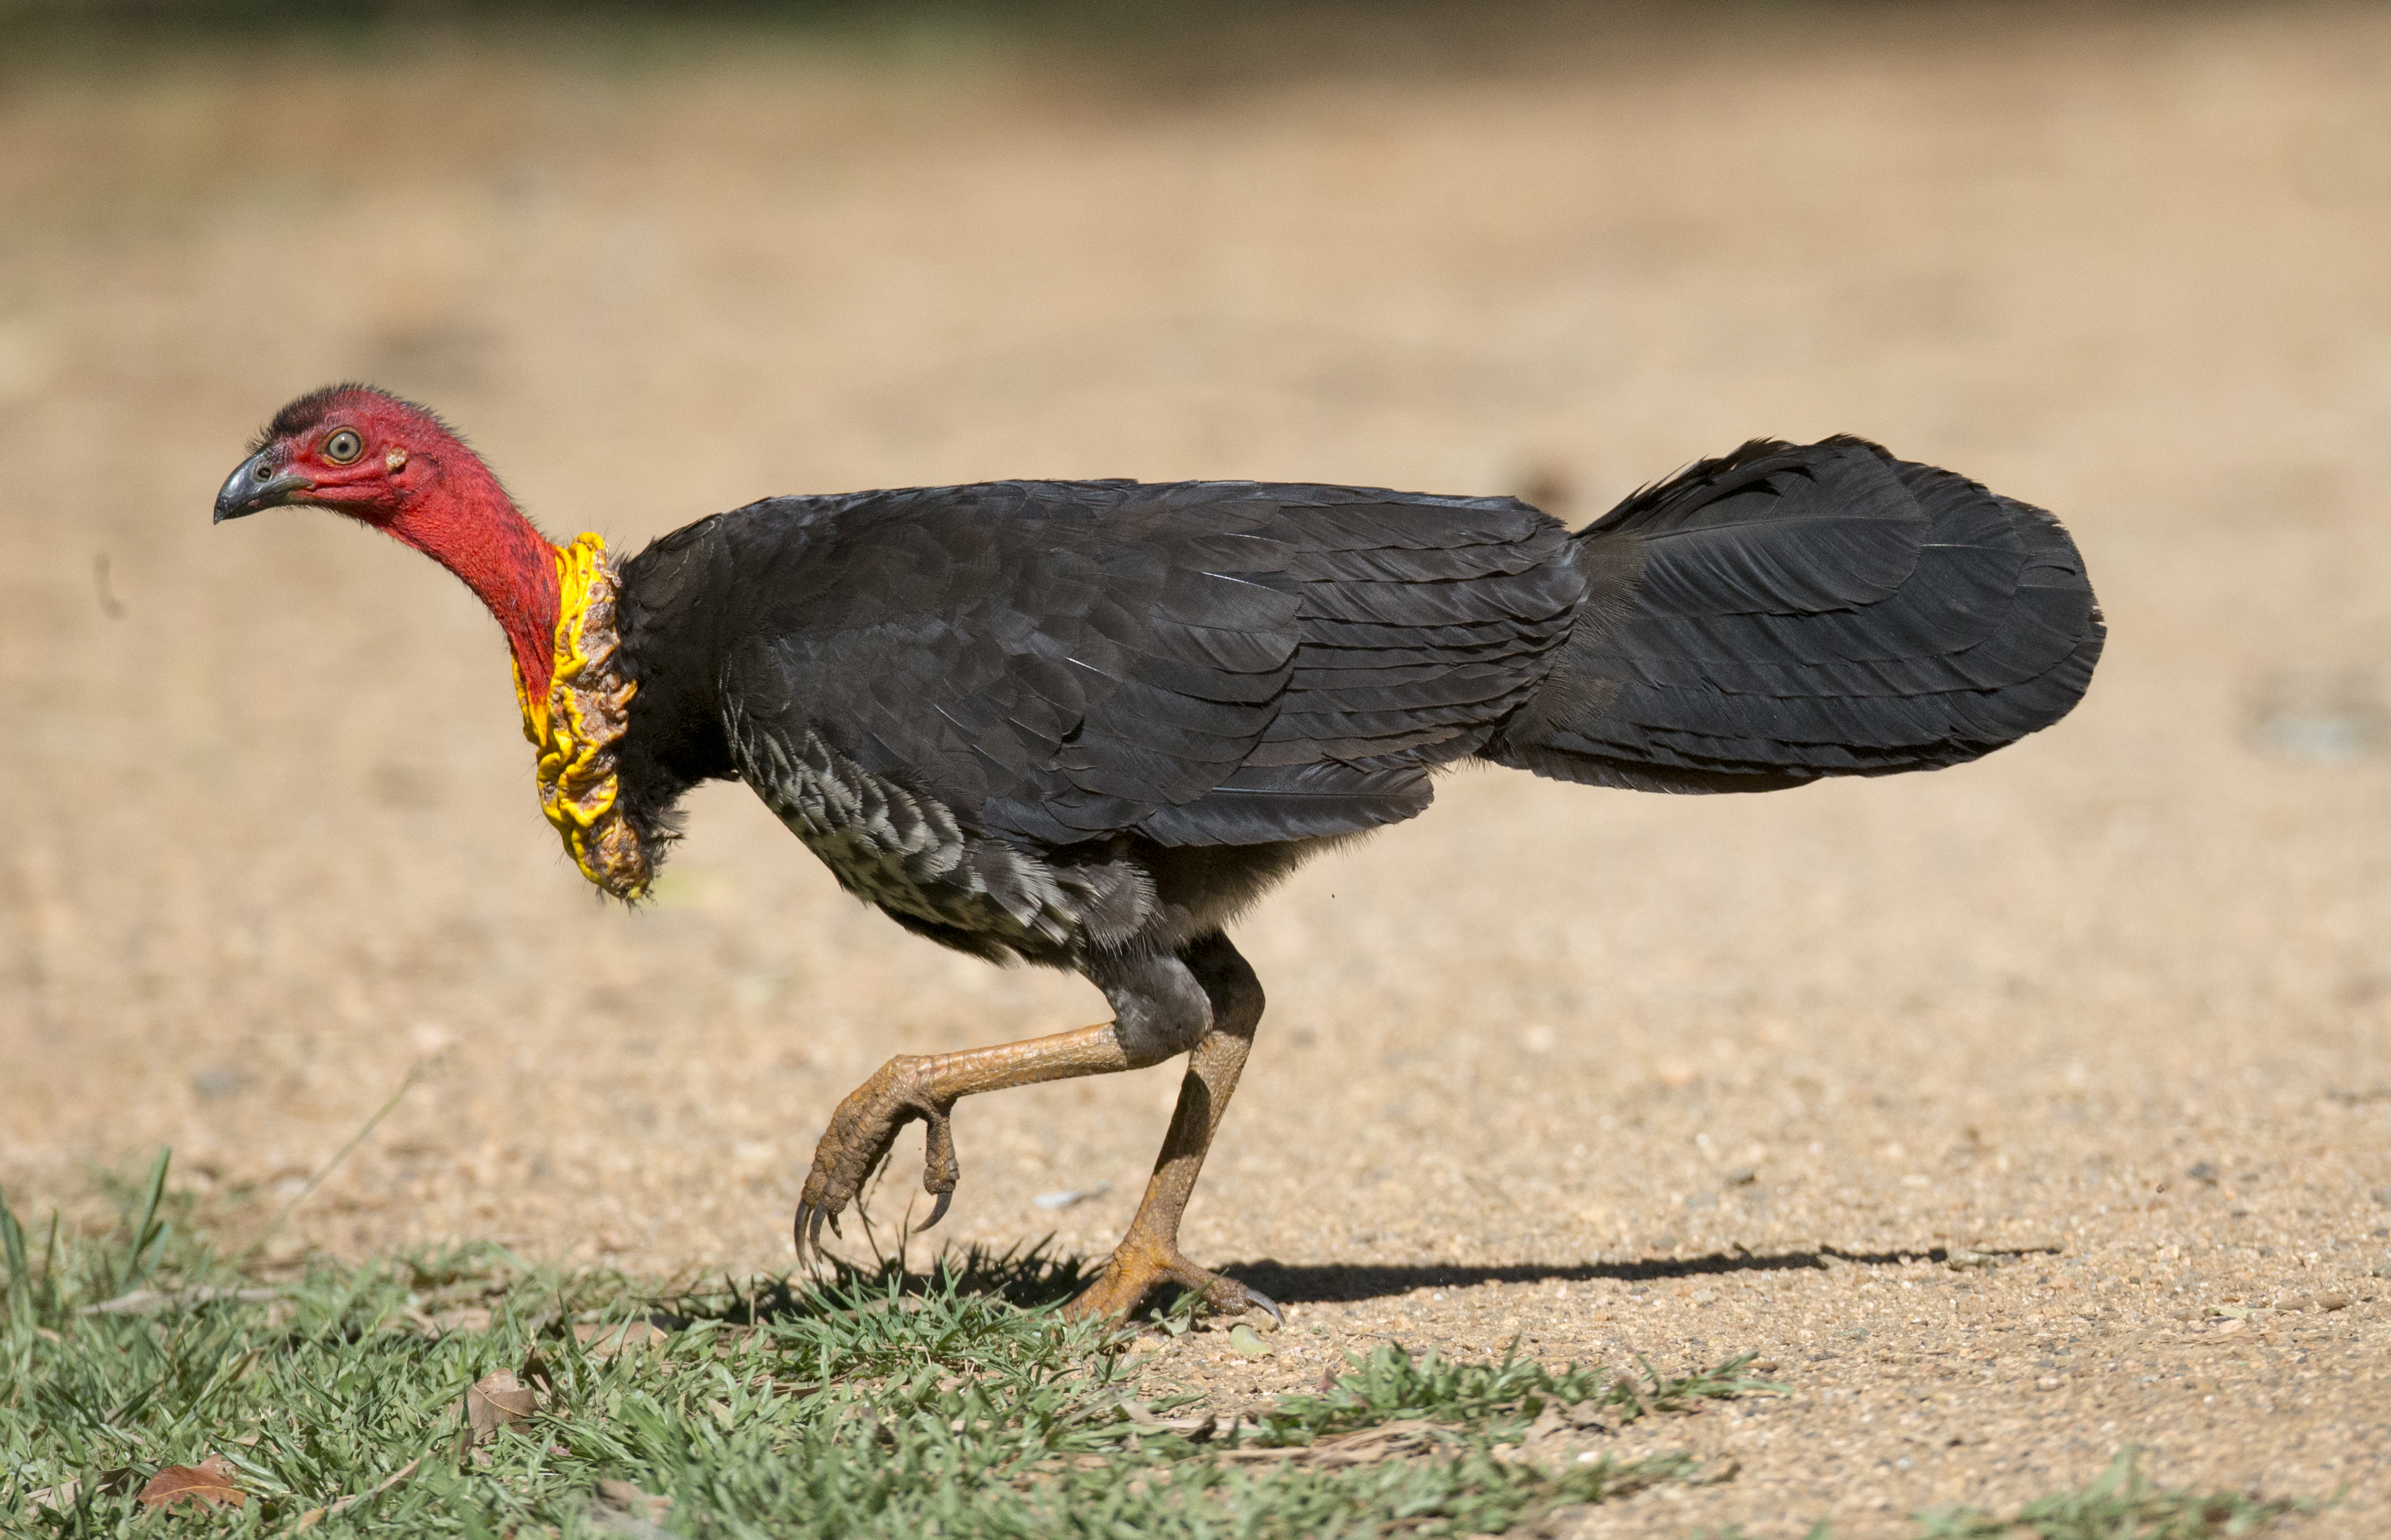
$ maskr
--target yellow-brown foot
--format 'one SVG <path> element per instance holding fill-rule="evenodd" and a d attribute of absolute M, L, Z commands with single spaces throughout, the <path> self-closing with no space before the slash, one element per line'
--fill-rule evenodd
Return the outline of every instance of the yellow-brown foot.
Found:
<path fill-rule="evenodd" d="M 1069 1320 L 1124 1318 L 1131 1314 L 1157 1287 L 1170 1283 L 1200 1296 L 1210 1308 L 1231 1314 L 1258 1309 L 1283 1325 L 1280 1306 L 1258 1289 L 1193 1265 L 1177 1249 L 1136 1243 L 1125 1240 L 1092 1284 L 1066 1305 L 1063 1314 Z"/>
<path fill-rule="evenodd" d="M 820 1256 L 820 1235 L 826 1222 L 836 1234 L 838 1214 L 858 1199 L 867 1180 L 887 1156 L 898 1129 L 917 1118 L 927 1124 L 924 1188 L 937 1200 L 923 1230 L 937 1224 L 946 1212 L 960 1173 L 949 1117 L 952 1100 L 941 1101 L 931 1094 L 928 1057 L 902 1055 L 892 1059 L 840 1104 L 819 1144 L 795 1218 L 795 1240 L 800 1262 Z"/>

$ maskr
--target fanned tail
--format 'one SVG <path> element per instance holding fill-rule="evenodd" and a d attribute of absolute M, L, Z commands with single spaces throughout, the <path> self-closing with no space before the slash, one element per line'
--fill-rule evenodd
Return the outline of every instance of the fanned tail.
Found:
<path fill-rule="evenodd" d="M 2053 516 L 1935 467 L 1900 460 L 1868 441 L 1840 436 L 1803 447 L 1758 440 L 1635 495 L 1576 537 L 1574 553 L 1589 594 L 1540 692 L 1510 719 L 1483 757 L 1558 779 L 1646 790 L 1692 792 L 1764 791 L 1833 775 L 1872 775 L 1944 767 L 1975 758 L 2061 719 L 2084 694 L 2103 643 L 2104 626 L 2075 546 Z"/>

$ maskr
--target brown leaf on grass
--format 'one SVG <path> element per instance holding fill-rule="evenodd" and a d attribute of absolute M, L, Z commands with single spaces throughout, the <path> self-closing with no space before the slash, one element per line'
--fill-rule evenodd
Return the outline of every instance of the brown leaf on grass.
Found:
<path fill-rule="evenodd" d="M 575 1336 L 591 1354 L 613 1358 L 627 1351 L 660 1344 L 666 1340 L 669 1334 L 651 1321 L 642 1319 L 614 1324 L 581 1323 L 573 1326 Z"/>
<path fill-rule="evenodd" d="M 598 1504 L 602 1521 L 596 1528 L 610 1528 L 616 1533 L 664 1533 L 665 1514 L 672 1510 L 672 1500 L 643 1490 L 631 1481 L 601 1481 L 598 1484 Z"/>
<path fill-rule="evenodd" d="M 142 1288 L 102 1302 L 80 1307 L 77 1315 L 145 1314 L 214 1301 L 229 1301 L 248 1303 L 267 1302 L 279 1299 L 281 1291 L 268 1288 L 202 1288 L 174 1291 Z"/>
<path fill-rule="evenodd" d="M 68 1510 L 74 1507 L 84 1484 L 79 1477 L 53 1486 L 35 1490 L 29 1494 L 29 1500 L 34 1512 L 45 1509 Z M 94 1493 L 103 1495 L 118 1495 L 131 1490 L 134 1484 L 132 1468 L 120 1467 L 102 1470 L 91 1483 Z"/>
<path fill-rule="evenodd" d="M 246 1495 L 233 1483 L 231 1467 L 219 1455 L 210 1455 L 196 1467 L 174 1466 L 161 1470 L 137 1493 L 138 1500 L 146 1507 L 159 1509 L 195 1503 L 206 1508 L 239 1508 L 245 1505 Z"/>
<path fill-rule="evenodd" d="M 528 1352 L 519 1374 L 520 1379 L 531 1386 L 543 1404 L 550 1404 L 556 1399 L 557 1391 L 554 1372 L 545 1358 L 536 1348 Z"/>
<path fill-rule="evenodd" d="M 521 1383 L 513 1370 L 498 1370 L 474 1382 L 464 1398 L 473 1444 L 487 1443 L 501 1428 L 528 1419 L 537 1409 L 537 1398 L 535 1390 Z"/>

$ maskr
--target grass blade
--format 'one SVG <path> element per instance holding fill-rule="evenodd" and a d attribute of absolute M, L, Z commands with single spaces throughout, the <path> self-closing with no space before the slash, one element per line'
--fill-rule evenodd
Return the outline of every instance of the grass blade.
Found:
<path fill-rule="evenodd" d="M 32 1281 L 28 1265 L 24 1234 L 20 1224 L 6 1198 L 5 1191 L 0 1191 L 0 1250 L 4 1250 L 7 1273 L 6 1298 L 12 1328 L 22 1329 L 32 1325 Z"/>
<path fill-rule="evenodd" d="M 352 1137 L 284 1203 L 252 1244 L 247 1255 L 254 1257 L 294 1210 L 374 1130 L 379 1124 L 427 1074 L 437 1060 L 437 1055 L 419 1059 L 389 1098 L 364 1122 Z"/>
<path fill-rule="evenodd" d="M 121 1292 L 144 1279 L 155 1260 L 149 1255 L 165 1235 L 166 1223 L 158 1218 L 172 1155 L 171 1146 L 162 1146 L 149 1174 L 139 1217 L 134 1228 L 135 1240 L 125 1273 L 116 1283 L 111 1292 Z"/>

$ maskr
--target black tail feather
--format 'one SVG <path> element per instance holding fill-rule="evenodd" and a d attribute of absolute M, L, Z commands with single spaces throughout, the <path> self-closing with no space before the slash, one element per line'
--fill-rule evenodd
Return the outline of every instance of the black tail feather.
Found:
<path fill-rule="evenodd" d="M 1870 775 L 1944 767 L 1977 757 L 2060 719 L 2084 693 L 2105 637 L 2101 619 L 2074 545 L 2051 515 L 1934 467 L 1898 460 L 1873 443 L 1840 436 L 1803 447 L 1760 440 L 1635 494 L 1577 537 L 1576 556 L 1589 581 L 1589 600 L 1540 693 L 1514 717 L 1485 757 L 1560 779 L 1639 789 L 1698 792 L 1771 789 L 1829 775 Z"/>

